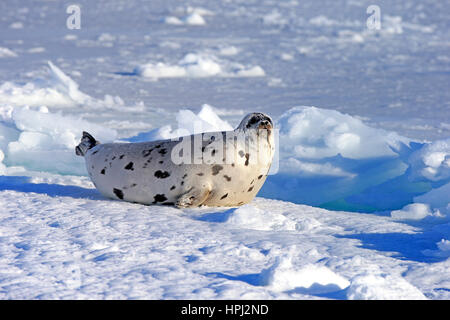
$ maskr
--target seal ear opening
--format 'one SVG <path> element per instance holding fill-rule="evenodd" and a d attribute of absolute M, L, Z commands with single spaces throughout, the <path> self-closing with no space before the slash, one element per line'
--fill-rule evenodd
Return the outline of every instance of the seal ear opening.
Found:
<path fill-rule="evenodd" d="M 101 143 L 98 141 L 87 132 L 83 131 L 81 141 L 79 145 L 75 148 L 75 151 L 76 155 L 80 156 L 84 156 L 88 150 Z"/>

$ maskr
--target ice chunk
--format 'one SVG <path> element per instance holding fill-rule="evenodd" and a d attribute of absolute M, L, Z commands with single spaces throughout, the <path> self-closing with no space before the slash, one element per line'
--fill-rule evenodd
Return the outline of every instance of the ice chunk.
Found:
<path fill-rule="evenodd" d="M 188 15 L 184 18 L 184 22 L 189 25 L 195 25 L 199 26 L 207 24 L 206 23 L 206 22 L 202 16 L 198 13 L 196 12 L 194 12 Z"/>
<path fill-rule="evenodd" d="M 411 155 L 408 162 L 411 164 L 411 178 L 419 180 L 444 181 L 450 180 L 450 139 L 439 140 L 426 145 Z"/>
<path fill-rule="evenodd" d="M 366 125 L 360 120 L 354 117 L 331 110 L 320 109 L 313 107 L 294 107 L 282 115 L 278 122 L 280 129 L 280 138 L 283 142 L 282 151 L 293 156 L 303 158 L 321 158 L 335 156 L 339 154 L 346 158 L 355 159 L 359 159 L 384 156 L 394 156 L 398 155 L 391 149 L 398 147 L 400 142 L 409 143 L 408 139 L 401 137 L 394 133 L 372 128 Z"/>
<path fill-rule="evenodd" d="M 375 211 L 401 207 L 409 203 L 420 191 L 406 196 L 402 188 L 395 184 L 388 184 L 388 181 L 404 175 L 408 167 L 407 156 L 400 156 L 407 149 L 411 154 L 410 140 L 393 132 L 372 128 L 359 119 L 336 111 L 303 106 L 293 108 L 282 114 L 276 123 L 279 133 L 279 174 L 270 175 L 260 192 L 260 196 L 325 207 L 340 210 Z M 406 187 L 409 183 L 406 178 L 402 184 Z M 386 193 L 389 188 L 393 189 L 386 198 Z"/>
<path fill-rule="evenodd" d="M 118 134 L 114 131 L 72 116 L 65 116 L 59 113 L 50 113 L 47 108 L 32 109 L 27 107 L 14 109 L 9 123 L 4 121 L 0 123 L 0 147 L 5 154 L 4 164 L 8 166 L 22 166 L 29 170 L 68 174 L 85 175 L 86 173 L 82 159 L 74 156 L 74 148 L 79 142 L 83 130 L 88 131 L 101 142 L 106 142 L 114 140 Z"/>
<path fill-rule="evenodd" d="M 164 18 L 164 22 L 167 24 L 178 25 L 183 25 L 183 21 L 182 21 L 178 18 L 174 16 L 169 16 Z"/>

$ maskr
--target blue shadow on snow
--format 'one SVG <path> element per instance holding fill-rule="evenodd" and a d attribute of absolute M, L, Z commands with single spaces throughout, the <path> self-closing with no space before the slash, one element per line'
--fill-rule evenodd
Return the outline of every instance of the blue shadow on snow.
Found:
<path fill-rule="evenodd" d="M 424 250 L 429 250 L 433 251 L 437 250 L 436 243 L 440 241 L 444 236 L 437 232 L 423 232 L 412 234 L 404 233 L 365 233 L 349 235 L 334 235 L 335 237 L 340 238 L 356 239 L 361 241 L 362 243 L 360 247 L 383 252 L 392 252 L 392 257 L 404 260 L 408 260 L 427 263 L 433 263 L 442 261 L 446 259 L 445 257 L 432 256 L 423 254 Z"/>
<path fill-rule="evenodd" d="M 106 199 L 95 189 L 90 189 L 76 186 L 41 183 L 31 183 L 29 177 L 21 176 L 0 176 L 0 191 L 7 190 L 43 194 L 53 197 L 69 197 L 81 199 L 102 200 Z"/>

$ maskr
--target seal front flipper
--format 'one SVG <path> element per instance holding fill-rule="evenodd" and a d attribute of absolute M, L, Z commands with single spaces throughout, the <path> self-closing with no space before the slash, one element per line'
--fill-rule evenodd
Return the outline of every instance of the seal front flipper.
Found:
<path fill-rule="evenodd" d="M 209 195 L 210 195 L 211 189 L 209 186 L 203 186 L 203 188 L 201 189 L 197 187 L 193 187 L 188 191 L 184 194 L 180 196 L 180 198 L 176 201 L 175 206 L 179 208 L 182 208 L 197 207 L 201 205 L 207 200 Z"/>
<path fill-rule="evenodd" d="M 88 133 L 84 131 L 83 131 L 82 135 L 81 142 L 75 149 L 76 155 L 80 156 L 84 156 L 88 150 L 101 143 L 94 138 Z"/>

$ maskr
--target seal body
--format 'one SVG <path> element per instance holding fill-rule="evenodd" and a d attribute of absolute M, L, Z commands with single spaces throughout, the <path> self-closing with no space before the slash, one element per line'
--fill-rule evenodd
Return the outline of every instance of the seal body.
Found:
<path fill-rule="evenodd" d="M 178 139 L 136 143 L 109 143 L 101 144 L 88 134 L 84 133 L 82 141 L 76 149 L 77 154 L 84 156 L 88 173 L 96 188 L 105 196 L 126 201 L 147 204 L 174 205 L 180 207 L 193 207 L 202 205 L 213 206 L 238 206 L 250 202 L 256 195 L 262 186 L 270 168 L 274 152 L 273 125 L 269 117 L 260 113 L 254 113 L 246 116 L 237 129 L 233 131 L 203 133 L 182 137 Z"/>

